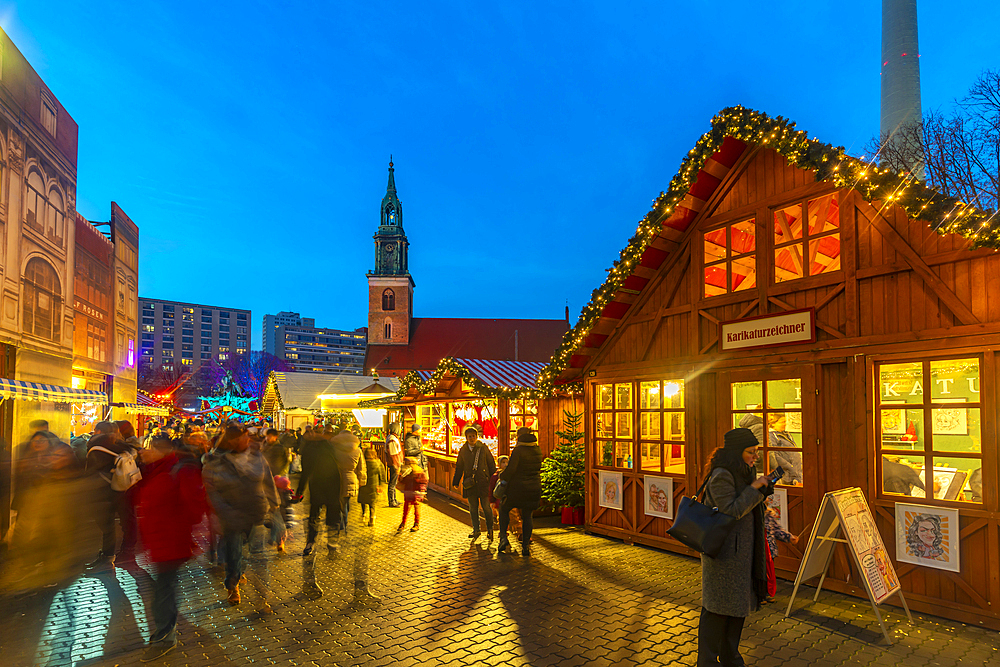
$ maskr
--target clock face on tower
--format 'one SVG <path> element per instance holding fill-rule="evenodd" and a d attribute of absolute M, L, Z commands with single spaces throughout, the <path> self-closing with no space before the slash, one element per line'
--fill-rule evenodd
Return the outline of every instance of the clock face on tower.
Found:
<path fill-rule="evenodd" d="M 389 254 L 394 251 L 395 247 L 395 245 L 391 243 L 389 243 L 384 246 L 384 253 Z"/>

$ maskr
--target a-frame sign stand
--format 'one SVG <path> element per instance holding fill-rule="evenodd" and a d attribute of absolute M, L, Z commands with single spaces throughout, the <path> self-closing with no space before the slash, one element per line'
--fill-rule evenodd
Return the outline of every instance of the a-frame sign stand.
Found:
<path fill-rule="evenodd" d="M 821 577 L 812 601 L 817 601 L 827 574 L 837 544 L 844 544 L 852 556 L 884 636 L 889 644 L 893 643 L 877 606 L 896 593 L 911 624 L 912 618 L 894 570 L 862 492 L 858 487 L 825 493 L 796 577 L 786 613 L 786 618 L 790 615 L 800 584 L 817 576 Z"/>

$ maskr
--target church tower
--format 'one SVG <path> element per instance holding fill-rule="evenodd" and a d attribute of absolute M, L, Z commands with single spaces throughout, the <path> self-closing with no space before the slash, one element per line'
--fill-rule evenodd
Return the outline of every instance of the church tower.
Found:
<path fill-rule="evenodd" d="M 369 302 L 368 345 L 408 345 L 412 315 L 412 297 L 415 284 L 408 270 L 408 243 L 402 224 L 402 206 L 396 192 L 393 163 L 390 157 L 387 189 L 381 204 L 379 227 L 374 237 L 376 254 L 374 271 L 368 272 Z"/>

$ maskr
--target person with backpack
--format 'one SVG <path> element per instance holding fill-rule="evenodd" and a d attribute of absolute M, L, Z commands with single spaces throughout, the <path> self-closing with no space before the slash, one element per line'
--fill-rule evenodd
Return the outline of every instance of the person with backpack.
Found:
<path fill-rule="evenodd" d="M 166 435 L 157 435 L 141 453 L 144 470 L 143 480 L 135 486 L 134 498 L 139 532 L 150 562 L 155 568 L 152 614 L 153 629 L 148 645 L 141 658 L 141 662 L 148 662 L 164 655 L 177 645 L 176 629 L 178 616 L 176 583 L 179 569 L 195 554 L 194 529 L 201 521 L 207 510 L 206 497 L 199 464 L 190 457 L 181 455 Z"/>
<path fill-rule="evenodd" d="M 137 451 L 121 439 L 116 425 L 111 422 L 100 422 L 94 427 L 97 434 L 89 440 L 86 464 L 86 472 L 99 478 L 105 483 L 99 485 L 101 495 L 95 506 L 95 520 L 102 535 L 102 546 L 97 558 L 86 567 L 91 570 L 115 567 L 116 536 L 115 516 L 119 517 L 125 537 L 123 542 L 126 547 L 135 545 L 135 522 L 131 504 L 124 496 L 126 491 L 136 484 L 141 477 L 136 458 Z"/>
<path fill-rule="evenodd" d="M 273 613 L 267 599 L 266 584 L 267 572 L 264 552 L 265 530 L 263 524 L 265 517 L 281 505 L 271 472 L 261 453 L 249 448 L 249 435 L 245 428 L 235 424 L 227 427 L 213 452 L 206 455 L 202 471 L 203 480 L 217 532 L 222 535 L 226 564 L 225 584 L 230 605 L 241 603 L 239 584 L 246 569 L 243 549 L 248 543 L 256 577 L 258 592 L 262 598 L 260 613 Z"/>
<path fill-rule="evenodd" d="M 475 425 L 470 424 L 465 429 L 466 442 L 458 452 L 452 486 L 457 487 L 461 484 L 462 496 L 468 500 L 471 518 L 472 532 L 468 538 L 475 540 L 481 535 L 479 510 L 485 515 L 488 534 L 487 541 L 493 542 L 493 517 L 489 502 L 489 480 L 496 471 L 496 463 L 489 448 L 479 440 L 479 432 Z"/>

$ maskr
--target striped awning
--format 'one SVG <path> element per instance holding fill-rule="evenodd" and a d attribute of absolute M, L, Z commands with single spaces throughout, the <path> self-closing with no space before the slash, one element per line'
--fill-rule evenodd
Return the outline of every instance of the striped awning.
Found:
<path fill-rule="evenodd" d="M 48 401 L 66 403 L 107 403 L 107 395 L 103 392 L 76 388 L 0 378 L 0 397 L 34 401 Z"/>
<path fill-rule="evenodd" d="M 530 362 L 472 359 L 456 359 L 455 361 L 462 365 L 480 380 L 492 388 L 508 388 L 521 387 L 531 389 L 537 389 L 536 379 L 537 375 L 547 364 L 543 362 Z"/>
<path fill-rule="evenodd" d="M 420 378 L 425 381 L 429 380 L 435 371 L 422 370 L 415 371 Z"/>

